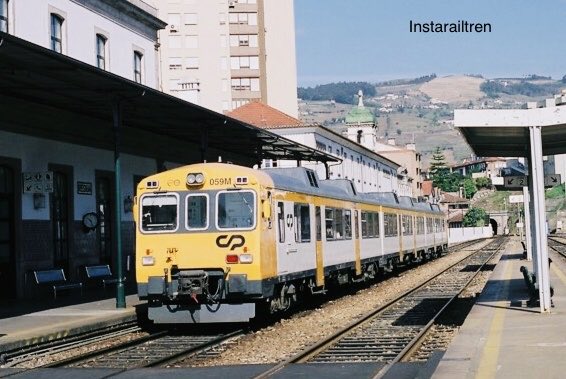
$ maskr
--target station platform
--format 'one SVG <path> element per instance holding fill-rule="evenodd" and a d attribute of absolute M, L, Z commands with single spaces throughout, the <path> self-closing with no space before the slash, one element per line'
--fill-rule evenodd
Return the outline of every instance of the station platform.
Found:
<path fill-rule="evenodd" d="M 144 307 L 138 299 L 137 295 L 132 294 L 126 297 L 126 308 L 116 309 L 116 299 L 112 296 L 113 292 L 109 291 L 101 296 L 73 297 L 58 299 L 41 299 L 34 301 L 17 301 L 2 305 L 0 313 L 0 353 L 41 342 L 78 334 L 96 329 L 137 319 L 139 314 L 144 314 Z"/>
<path fill-rule="evenodd" d="M 528 292 L 520 267 L 525 266 L 532 272 L 532 262 L 522 260 L 522 247 L 518 238 L 509 243 L 483 291 L 456 336 L 440 361 L 432 377 L 437 379 L 470 378 L 564 378 L 566 371 L 566 277 L 566 264 L 563 258 L 554 257 L 550 267 L 550 275 L 551 285 L 554 289 L 553 306 L 550 313 L 541 314 L 539 306 L 527 308 Z"/>
<path fill-rule="evenodd" d="M 445 353 L 437 352 L 434 358 L 425 364 L 402 363 L 395 365 L 385 378 L 485 378 L 563 378 L 566 371 L 566 304 L 566 260 L 554 256 L 550 269 L 551 283 L 555 291 L 553 299 L 554 307 L 549 314 L 540 314 L 538 307 L 527 307 L 529 296 L 520 268 L 525 265 L 531 272 L 533 263 L 522 259 L 522 247 L 517 237 L 509 243 L 491 275 L 488 282 L 456 336 Z M 38 341 L 76 333 L 123 320 L 134 320 L 138 314 L 144 314 L 144 305 L 138 302 L 136 294 L 127 297 L 127 309 L 116 309 L 114 297 L 90 302 L 84 302 L 30 312 L 12 310 L 12 317 L 7 317 L 0 312 L 0 352 Z M 8 369 L 0 370 L 0 377 L 11 375 L 15 377 L 104 377 L 111 376 L 128 378 L 163 377 L 188 377 L 211 378 L 224 376 L 228 373 L 235 378 L 252 378 L 270 365 L 248 365 L 244 366 L 224 366 L 211 368 L 115 370 L 42 369 L 28 372 Z M 280 372 L 274 377 L 345 378 L 372 378 L 384 364 L 350 364 L 337 367 L 310 365 L 296 365 Z"/>

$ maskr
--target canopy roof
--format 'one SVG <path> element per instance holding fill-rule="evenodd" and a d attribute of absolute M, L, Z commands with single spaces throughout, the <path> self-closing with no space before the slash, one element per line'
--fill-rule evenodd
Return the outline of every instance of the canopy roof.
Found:
<path fill-rule="evenodd" d="M 529 103 L 529 109 L 497 110 L 455 110 L 454 115 L 455 124 L 477 156 L 488 157 L 519 157 L 528 156 L 530 151 L 529 145 L 530 141 L 528 126 L 541 126 L 543 155 L 549 155 L 566 153 L 566 96 L 558 96 L 553 99 L 549 99 L 541 103 Z"/>
<path fill-rule="evenodd" d="M 19 133 L 106 149 L 113 149 L 113 109 L 119 102 L 122 113 L 122 124 L 121 151 L 182 163 L 203 160 L 217 160 L 218 156 L 242 164 L 252 164 L 264 159 L 284 159 L 318 161 L 322 162 L 337 161 L 335 157 L 289 140 L 265 130 L 185 101 L 10 35 L 0 32 L 0 109 L 2 116 L 1 129 Z"/>

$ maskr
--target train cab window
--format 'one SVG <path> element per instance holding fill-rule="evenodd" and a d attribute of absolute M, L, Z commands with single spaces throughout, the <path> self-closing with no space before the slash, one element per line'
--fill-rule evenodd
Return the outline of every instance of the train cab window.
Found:
<path fill-rule="evenodd" d="M 352 237 L 352 223 L 351 210 L 344 210 L 344 214 L 343 212 L 344 218 L 343 220 L 344 224 L 344 235 L 345 239 L 351 239 Z"/>
<path fill-rule="evenodd" d="M 294 208 L 295 220 L 295 242 L 310 242 L 311 238 L 311 234 L 310 213 L 309 205 L 305 204 L 295 204 Z"/>
<path fill-rule="evenodd" d="M 404 215 L 401 216 L 402 220 L 402 227 L 403 235 L 405 236 L 414 234 L 413 233 L 412 216 Z"/>
<path fill-rule="evenodd" d="M 196 195 L 188 195 L 186 199 L 186 228 L 189 230 L 202 230 L 208 228 L 208 195 L 202 194 L 198 194 Z"/>
<path fill-rule="evenodd" d="M 394 237 L 398 236 L 398 224 L 397 215 L 395 214 L 386 214 L 388 213 L 384 214 L 384 229 L 385 237 Z"/>
<path fill-rule="evenodd" d="M 169 193 L 171 194 L 145 195 L 141 197 L 141 231 L 150 232 L 156 233 L 161 232 L 169 232 L 176 231 L 178 227 L 178 212 L 179 198 L 178 194 Z"/>
<path fill-rule="evenodd" d="M 253 229 L 255 226 L 256 202 L 254 192 L 250 191 L 239 190 L 237 191 L 225 191 L 217 193 L 217 225 L 218 229 Z"/>
<path fill-rule="evenodd" d="M 277 207 L 277 216 L 278 224 L 279 242 L 282 242 L 281 243 L 285 242 L 285 222 L 284 203 L 282 202 L 278 202 Z"/>

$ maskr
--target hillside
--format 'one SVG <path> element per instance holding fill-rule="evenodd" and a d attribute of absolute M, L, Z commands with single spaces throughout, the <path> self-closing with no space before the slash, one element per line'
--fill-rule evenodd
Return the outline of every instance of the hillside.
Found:
<path fill-rule="evenodd" d="M 424 168 L 428 167 L 428 162 L 435 148 L 439 145 L 444 151 L 448 163 L 456 163 L 469 156 L 472 152 L 453 125 L 453 109 L 502 109 L 521 108 L 529 101 L 539 101 L 552 96 L 566 87 L 565 83 L 545 77 L 534 75 L 523 78 L 511 78 L 485 79 L 478 75 L 459 75 L 439 77 L 433 74 L 414 79 L 399 79 L 375 84 L 375 94 L 371 91 L 372 96 L 364 95 L 364 103 L 377 117 L 378 137 L 384 140 L 395 138 L 397 146 L 416 141 L 417 150 L 423 154 Z M 299 100 L 299 117 L 304 122 L 321 124 L 340 132 L 345 129 L 344 120 L 347 114 L 356 103 L 356 86 L 348 85 L 344 83 L 332 83 L 321 87 L 317 94 L 316 88 L 300 92 L 309 94 L 309 98 L 316 98 L 321 100 Z M 365 87 L 368 82 L 358 82 Z M 350 102 L 343 100 L 352 98 Z"/>
<path fill-rule="evenodd" d="M 450 103 L 467 103 L 470 101 L 477 101 L 486 95 L 480 89 L 480 85 L 486 80 L 482 78 L 460 75 L 440 78 L 437 78 L 420 86 L 419 90 L 431 98 Z"/>

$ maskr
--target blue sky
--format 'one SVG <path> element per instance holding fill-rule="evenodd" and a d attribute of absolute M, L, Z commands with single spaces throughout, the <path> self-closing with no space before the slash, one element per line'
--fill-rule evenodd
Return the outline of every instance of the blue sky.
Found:
<path fill-rule="evenodd" d="M 440 76 L 452 74 L 481 74 L 488 78 L 510 76 L 519 77 L 531 74 L 546 75 L 558 79 L 566 74 L 566 0 L 294 0 L 295 14 L 298 82 L 299 86 L 309 86 L 336 81 L 377 81 L 398 78 L 409 78 L 435 73 Z M 492 33 L 409 33 L 409 20 L 416 22 L 456 22 L 461 19 L 470 22 L 491 23 Z"/>

